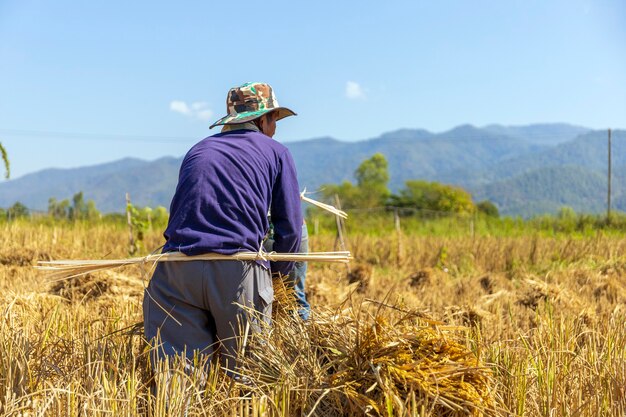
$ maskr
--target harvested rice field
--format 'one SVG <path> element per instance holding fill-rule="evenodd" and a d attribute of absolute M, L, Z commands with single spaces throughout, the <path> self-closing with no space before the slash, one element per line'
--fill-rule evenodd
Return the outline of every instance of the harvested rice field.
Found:
<path fill-rule="evenodd" d="M 174 371 L 152 373 L 148 364 L 149 350 L 142 334 L 141 302 L 148 275 L 147 267 L 135 266 L 91 273 L 77 278 L 52 281 L 32 267 L 40 260 L 69 259 L 114 259 L 127 257 L 128 231 L 118 226 L 69 224 L 48 226 L 17 222 L 0 226 L 0 416 L 360 416 L 626 416 L 626 237 L 599 234 L 587 238 L 563 236 L 549 237 L 534 235 L 514 237 L 475 236 L 447 237 L 396 235 L 381 237 L 349 235 L 347 245 L 354 258 L 350 265 L 310 263 L 306 289 L 313 308 L 311 321 L 304 323 L 295 317 L 287 290 L 277 284 L 274 324 L 262 338 L 250 338 L 242 369 L 247 383 L 235 382 L 214 366 L 208 375 L 185 369 L 183 364 L 170 364 Z M 334 234 L 310 236 L 311 251 L 333 250 Z M 163 244 L 159 230 L 145 234 L 144 247 L 152 249 Z"/>

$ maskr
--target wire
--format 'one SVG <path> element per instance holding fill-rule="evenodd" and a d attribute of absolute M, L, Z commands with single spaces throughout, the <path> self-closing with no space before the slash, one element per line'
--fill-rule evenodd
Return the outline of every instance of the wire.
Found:
<path fill-rule="evenodd" d="M 552 133 L 546 133 L 528 132 L 524 133 L 510 132 L 495 132 L 486 128 L 475 127 L 473 131 L 460 134 L 456 132 L 457 128 L 444 132 L 437 133 L 427 132 L 427 136 L 420 136 L 416 138 L 405 137 L 405 132 L 420 132 L 420 129 L 402 129 L 382 134 L 378 137 L 353 141 L 346 141 L 334 139 L 343 144 L 353 144 L 365 142 L 382 141 L 412 140 L 416 143 L 444 140 L 508 139 L 533 144 L 537 144 L 536 140 L 543 139 L 545 144 L 555 144 L 569 141 L 581 136 L 604 131 L 591 129 L 571 134 L 575 135 L 568 139 L 562 139 L 567 135 L 559 135 Z M 103 133 L 65 132 L 55 131 L 12 129 L 6 129 L 0 128 L 0 134 L 16 136 L 39 137 L 51 137 L 65 139 L 100 141 L 110 141 L 167 142 L 198 141 L 201 137 L 115 134 Z M 313 139 L 289 140 L 289 143 L 305 142 Z"/>
<path fill-rule="evenodd" d="M 0 129 L 0 134 L 20 136 L 37 137 L 49 137 L 80 140 L 105 141 L 111 140 L 118 141 L 159 142 L 171 142 L 194 141 L 199 141 L 199 137 L 156 136 L 144 135 L 110 134 L 82 133 L 76 132 L 38 131 L 34 130 Z"/>

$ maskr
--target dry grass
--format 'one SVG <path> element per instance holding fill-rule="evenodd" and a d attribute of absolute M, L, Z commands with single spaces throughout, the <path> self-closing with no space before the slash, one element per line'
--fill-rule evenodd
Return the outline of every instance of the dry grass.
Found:
<path fill-rule="evenodd" d="M 293 318 L 289 309 L 280 310 L 270 337 L 246 358 L 245 369 L 255 383 L 251 387 L 234 384 L 214 367 L 204 386 L 200 378 L 179 368 L 166 386 L 161 373 L 154 379 L 147 366 L 147 353 L 141 331 L 141 299 L 144 282 L 139 268 L 130 267 L 73 280 L 48 283 L 31 266 L 38 260 L 80 258 L 123 258 L 126 254 L 125 231 L 103 226 L 58 228 L 15 224 L 0 226 L 0 382 L 0 415 L 180 415 L 185 411 L 190 415 L 359 415 L 468 416 L 472 415 L 531 416 L 617 416 L 626 414 L 626 239 L 598 236 L 588 239 L 526 237 L 510 238 L 478 237 L 474 238 L 400 237 L 402 245 L 394 240 L 351 235 L 349 248 L 355 258 L 350 273 L 341 265 L 311 264 L 307 283 L 314 319 L 306 326 Z M 311 236 L 312 251 L 332 249 L 334 238 Z M 145 247 L 158 247 L 162 242 L 158 231 L 146 235 Z M 156 383 L 160 388 L 158 397 L 150 398 L 150 387 Z"/>

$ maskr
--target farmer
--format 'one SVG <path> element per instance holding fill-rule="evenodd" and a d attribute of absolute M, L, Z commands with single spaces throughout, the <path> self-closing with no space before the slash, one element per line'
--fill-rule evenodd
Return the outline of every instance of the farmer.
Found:
<path fill-rule="evenodd" d="M 179 251 L 187 255 L 211 253 L 232 254 L 242 251 L 258 252 L 269 229 L 267 213 L 271 211 L 274 230 L 274 251 L 286 253 L 299 251 L 303 221 L 296 171 L 291 155 L 286 147 L 272 139 L 278 120 L 295 114 L 292 110 L 279 106 L 271 86 L 264 83 L 247 83 L 229 90 L 227 97 L 227 115 L 210 126 L 223 125 L 222 132 L 204 139 L 192 147 L 183 160 L 176 191 L 171 203 L 169 223 L 164 234 L 166 241 L 163 252 Z M 295 265 L 291 262 L 269 262 L 260 255 L 257 261 L 219 260 L 215 261 L 162 262 L 158 264 L 144 296 L 144 327 L 146 338 L 155 344 L 156 360 L 183 354 L 192 361 L 195 353 L 211 356 L 219 349 L 220 362 L 225 369 L 234 371 L 242 331 L 258 332 L 261 328 L 260 320 L 270 323 L 273 295 L 271 272 L 287 275 Z"/>

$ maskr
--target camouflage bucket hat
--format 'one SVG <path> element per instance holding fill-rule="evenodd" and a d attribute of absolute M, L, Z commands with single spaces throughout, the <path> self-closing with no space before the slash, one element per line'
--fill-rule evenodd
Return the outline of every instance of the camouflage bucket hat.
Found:
<path fill-rule="evenodd" d="M 226 102 L 228 114 L 211 125 L 210 128 L 220 125 L 240 124 L 254 120 L 271 111 L 275 111 L 278 115 L 277 120 L 290 116 L 296 115 L 296 113 L 285 107 L 280 107 L 271 86 L 265 83 L 249 82 L 237 87 L 231 88 L 228 93 Z"/>

